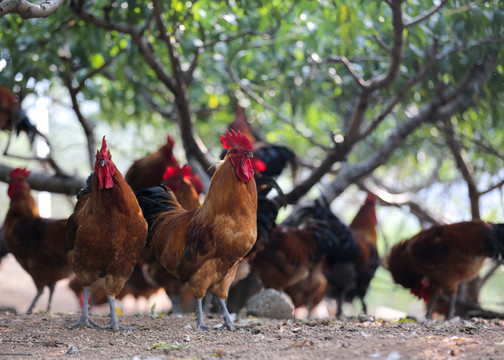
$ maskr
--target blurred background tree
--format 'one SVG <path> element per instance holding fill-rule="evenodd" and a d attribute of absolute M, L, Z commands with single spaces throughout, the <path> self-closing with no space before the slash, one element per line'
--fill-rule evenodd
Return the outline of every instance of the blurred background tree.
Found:
<path fill-rule="evenodd" d="M 325 194 L 340 217 L 350 221 L 359 205 L 356 189 L 370 190 L 381 198 L 378 216 L 381 233 L 380 254 L 384 255 L 388 241 L 394 242 L 416 233 L 423 226 L 476 218 L 503 223 L 504 213 L 502 207 L 504 118 L 504 11 L 502 1 L 312 1 L 111 1 L 48 1 L 45 8 L 22 1 L 5 0 L 0 3 L 0 84 L 18 96 L 21 106 L 35 122 L 47 110 L 49 152 L 42 161 L 33 158 L 29 143 L 22 133 L 17 139 L 14 131 L 0 133 L 0 142 L 9 146 L 0 162 L 0 180 L 5 182 L 10 169 L 17 166 L 40 169 L 34 172 L 32 188 L 73 195 L 90 171 L 98 139 L 105 133 L 117 165 L 124 172 L 132 161 L 160 147 L 168 133 L 177 138 L 176 152 L 202 174 L 217 160 L 221 150 L 218 137 L 233 119 L 236 104 L 243 106 L 251 124 L 269 142 L 288 146 L 297 153 L 300 170 L 295 178 L 286 173 L 279 181 L 285 192 L 284 205 L 290 206 Z M 401 299 L 411 299 L 391 283 L 387 272 L 379 270 L 370 294 L 376 304 L 385 299 L 390 303 L 390 290 Z M 499 309 L 496 296 L 489 287 L 487 307 Z M 3 185 L 0 215 L 4 216 L 8 202 Z M 477 298 L 481 282 L 475 281 L 470 297 Z"/>

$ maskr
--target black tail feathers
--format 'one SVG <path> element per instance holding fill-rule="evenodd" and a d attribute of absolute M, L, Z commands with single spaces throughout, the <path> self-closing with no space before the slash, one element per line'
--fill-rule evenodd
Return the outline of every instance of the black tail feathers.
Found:
<path fill-rule="evenodd" d="M 312 229 L 317 236 L 317 244 L 318 252 L 321 256 L 325 255 L 329 266 L 341 262 L 347 262 L 355 260 L 358 256 L 360 252 L 360 248 L 353 234 L 350 230 L 347 225 L 344 224 L 335 216 L 332 220 L 320 219 L 315 219 L 310 221 L 307 225 L 307 227 Z"/>
<path fill-rule="evenodd" d="M 141 189 L 135 192 L 138 202 L 142 210 L 144 217 L 148 224 L 150 233 L 152 226 L 160 213 L 168 211 L 174 208 L 173 203 L 176 199 L 176 197 L 170 189 L 162 185 L 158 186 Z"/>

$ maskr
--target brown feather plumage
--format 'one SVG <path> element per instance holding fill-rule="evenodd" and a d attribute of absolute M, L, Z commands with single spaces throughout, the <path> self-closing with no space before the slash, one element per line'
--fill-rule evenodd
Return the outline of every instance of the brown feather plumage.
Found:
<path fill-rule="evenodd" d="M 451 224 L 434 226 L 420 232 L 411 238 L 400 242 L 392 247 L 385 259 L 386 268 L 390 271 L 395 282 L 410 289 L 412 293 L 425 300 L 434 301 L 438 295 L 444 295 L 452 297 L 456 294 L 458 283 L 470 280 L 478 275 L 486 257 L 490 257 L 498 252 L 502 252 L 502 234 L 497 235 L 496 225 L 486 223 L 480 220 L 473 220 Z M 450 318 L 454 309 L 452 304 L 449 315 Z M 428 310 L 427 317 L 431 316 Z"/>
<path fill-rule="evenodd" d="M 248 177 L 250 172 L 240 173 L 239 159 L 232 156 L 249 156 L 248 151 L 241 155 L 237 154 L 244 149 L 237 151 L 233 146 L 228 152 L 225 159 L 213 175 L 206 197 L 199 209 L 185 210 L 175 198 L 172 203 L 171 210 L 160 213 L 149 231 L 150 247 L 163 266 L 171 273 L 189 284 L 190 291 L 200 304 L 208 289 L 214 295 L 222 300 L 226 299 L 230 284 L 234 277 L 238 263 L 251 249 L 255 242 L 257 234 L 256 216 L 257 206 L 257 195 L 255 182 L 252 175 L 246 183 L 240 179 Z M 227 315 L 225 326 L 233 328 Z M 240 139 L 242 134 L 227 134 Z M 204 327 L 199 316 L 198 323 L 199 328 Z"/>
<path fill-rule="evenodd" d="M 11 201 L 3 226 L 3 234 L 6 247 L 12 253 L 23 268 L 30 274 L 37 288 L 37 293 L 41 294 L 45 286 L 54 286 L 56 282 L 71 275 L 71 271 L 67 261 L 67 251 L 65 239 L 66 235 L 66 220 L 46 219 L 40 217 L 37 205 L 30 193 L 29 187 L 24 177 L 20 177 L 11 181 L 17 182 L 20 189 Z M 28 310 L 30 313 L 35 303 L 37 296 Z M 50 302 L 47 307 L 49 311 Z"/>
<path fill-rule="evenodd" d="M 68 218 L 67 243 L 69 248 L 68 261 L 77 278 L 78 282 L 84 287 L 85 291 L 99 278 L 105 278 L 105 289 L 111 310 L 111 322 L 106 326 L 115 329 L 123 328 L 117 322 L 114 304 L 115 298 L 131 275 L 145 245 L 147 233 L 147 225 L 134 193 L 112 161 L 109 153 L 106 149 L 106 143 L 104 137 L 101 150 L 97 154 L 97 159 L 95 165 L 95 171 L 90 184 L 90 191 L 79 197 L 74 213 Z M 90 321 L 87 312 L 88 298 L 84 298 L 85 304 L 79 321 L 71 326 L 83 325 L 88 326 Z M 99 181 L 99 174 L 103 174 L 106 170 L 109 177 L 105 174 L 105 180 Z"/>
<path fill-rule="evenodd" d="M 161 184 L 165 170 L 169 166 L 174 166 L 178 164 L 173 154 L 173 139 L 170 137 L 167 138 L 167 143 L 161 147 L 155 152 L 147 155 L 140 159 L 135 161 L 127 171 L 124 178 L 133 190 L 137 190 Z"/>

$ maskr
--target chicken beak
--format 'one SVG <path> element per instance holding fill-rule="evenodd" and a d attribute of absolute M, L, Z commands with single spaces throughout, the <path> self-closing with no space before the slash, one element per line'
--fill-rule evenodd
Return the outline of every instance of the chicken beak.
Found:
<path fill-rule="evenodd" d="M 252 152 L 249 152 L 245 154 L 246 157 L 253 158 L 254 156 Z"/>
<path fill-rule="evenodd" d="M 100 165 L 103 167 L 106 163 L 106 161 L 102 159 L 101 161 L 100 159 Z"/>

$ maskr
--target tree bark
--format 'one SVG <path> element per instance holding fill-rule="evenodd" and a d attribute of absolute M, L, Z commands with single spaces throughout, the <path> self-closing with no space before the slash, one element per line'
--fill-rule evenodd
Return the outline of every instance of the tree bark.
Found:
<path fill-rule="evenodd" d="M 20 15 L 23 19 L 36 18 L 43 18 L 47 17 L 57 11 L 63 4 L 66 0 L 45 0 L 37 4 L 24 0 L 0 0 L 0 17 L 1 17 L 9 13 L 16 13 Z"/>
<path fill-rule="evenodd" d="M 43 173 L 32 172 L 27 180 L 32 190 L 47 191 L 53 193 L 58 193 L 70 195 L 76 195 L 78 191 L 86 185 L 85 179 L 75 176 L 71 177 L 67 176 L 54 176 L 49 174 Z M 0 181 L 8 183 L 8 175 L 13 168 L 0 164 Z"/>

